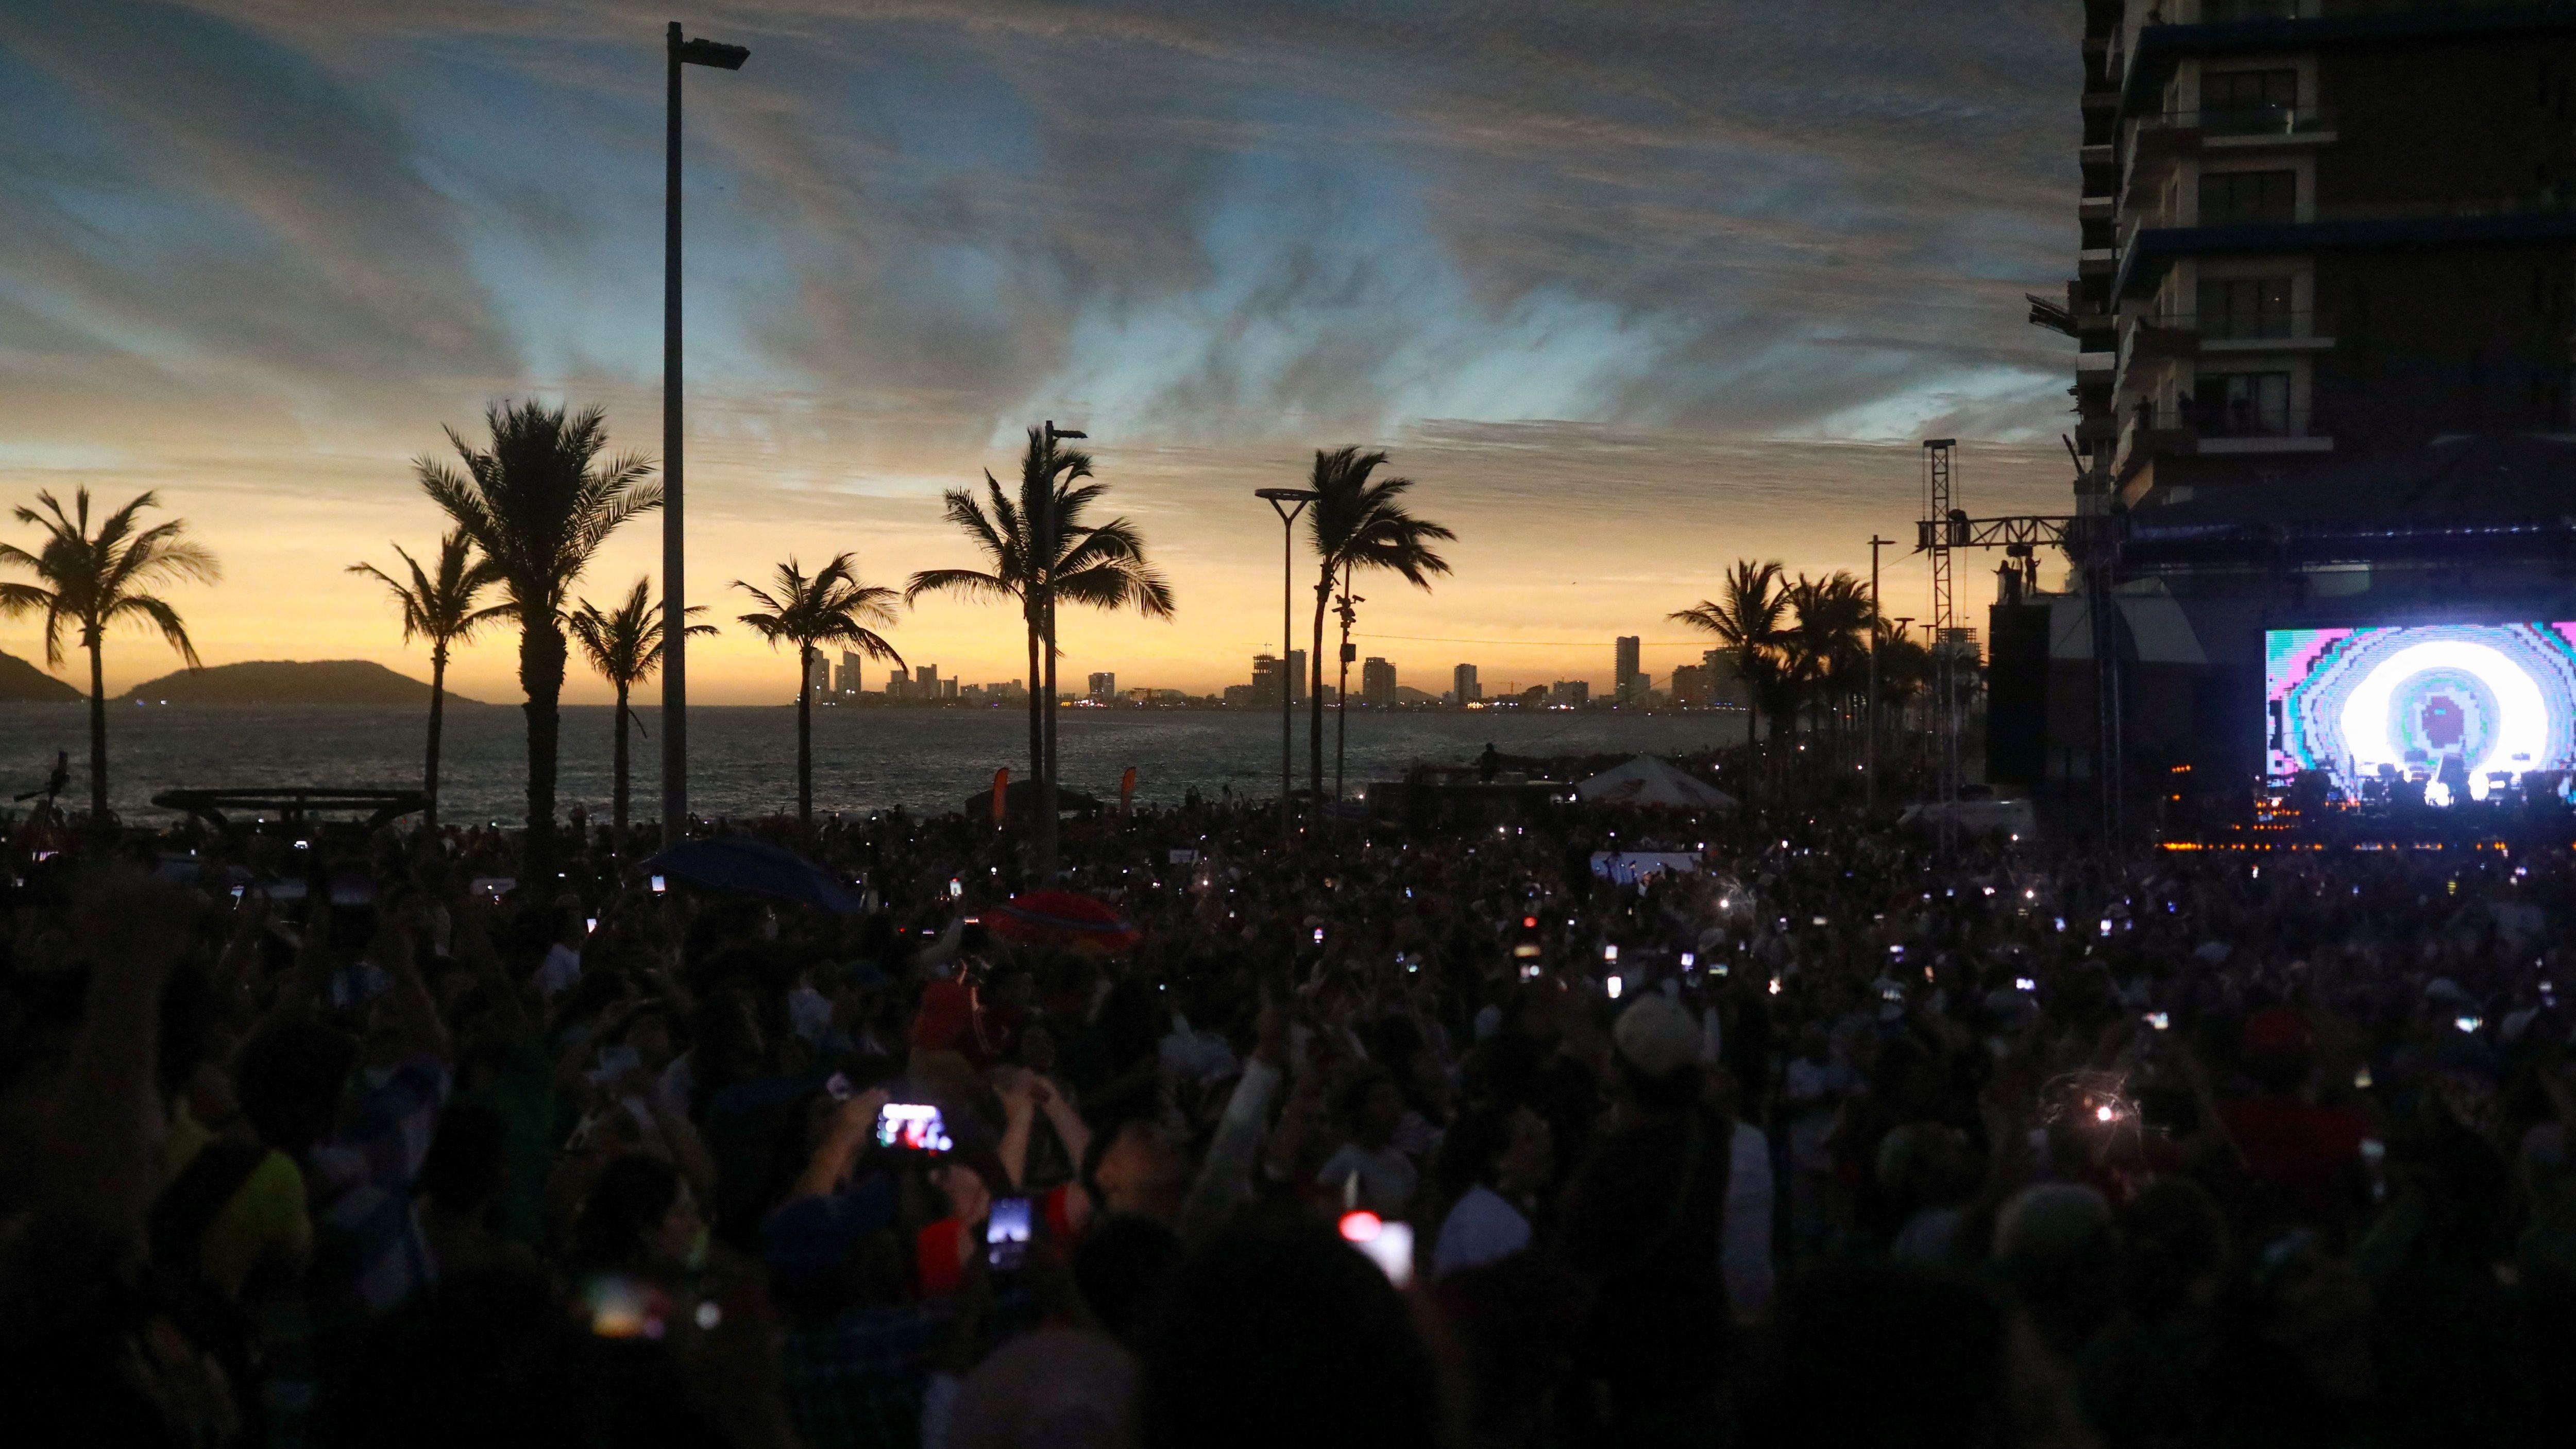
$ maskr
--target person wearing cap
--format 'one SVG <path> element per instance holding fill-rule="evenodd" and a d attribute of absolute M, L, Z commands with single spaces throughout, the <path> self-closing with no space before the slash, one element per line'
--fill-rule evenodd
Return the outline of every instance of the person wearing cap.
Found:
<path fill-rule="evenodd" d="M 1659 994 L 1646 994 L 1622 1012 L 1613 1026 L 1610 1074 L 1613 1118 L 1565 1189 L 1557 1245 L 1566 1265 L 1593 1281 L 1595 1295 L 1576 1349 L 1580 1373 L 1603 1388 L 1604 1436 L 1622 1443 L 1663 1443 L 1687 1425 L 1706 1422 L 1723 1372 L 1728 1303 L 1720 1258 L 1733 1134 L 1701 1101 L 1700 1030 L 1687 1011 Z"/>

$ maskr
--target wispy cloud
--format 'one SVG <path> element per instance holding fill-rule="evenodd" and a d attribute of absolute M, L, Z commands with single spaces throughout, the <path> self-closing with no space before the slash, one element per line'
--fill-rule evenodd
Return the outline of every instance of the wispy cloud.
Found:
<path fill-rule="evenodd" d="M 1989 472 L 2029 480 L 2036 507 L 2061 502 L 2068 344 L 2023 325 L 2018 296 L 2061 277 L 2072 236 L 2074 21 L 2055 0 L 1980 7 L 1539 0 L 1397 3 L 732 0 L 691 23 L 755 50 L 742 74 L 690 76 L 691 454 L 702 578 L 756 574 L 782 530 L 849 531 L 887 574 L 942 549 L 926 500 L 999 456 L 1035 417 L 1087 422 L 1166 538 L 1187 597 L 1231 599 L 1249 532 L 1208 518 L 1190 479 L 1271 477 L 1315 445 L 1381 438 L 1473 528 L 1472 563 L 1428 608 L 1502 601 L 1539 572 L 1615 583 L 1587 594 L 1631 623 L 1737 550 L 1848 565 L 1855 540 L 1911 511 L 1899 486 L 1881 523 L 1837 512 L 1831 479 L 1905 458 L 1834 445 L 1947 432 L 2009 444 Z M 404 463 L 499 392 L 605 399 L 625 442 L 654 445 L 659 355 L 661 68 L 659 25 L 616 0 L 20 1 L 0 17 L 0 429 L 0 490 L 73 477 L 150 479 L 199 517 L 309 523 L 323 552 L 427 528 Z M 1237 641 L 1108 625 L 1103 647 L 1138 649 L 1191 685 L 1233 675 Z M 957 658 L 1013 657 L 966 614 L 916 620 Z M 249 640 L 290 620 L 233 587 L 203 606 Z"/>

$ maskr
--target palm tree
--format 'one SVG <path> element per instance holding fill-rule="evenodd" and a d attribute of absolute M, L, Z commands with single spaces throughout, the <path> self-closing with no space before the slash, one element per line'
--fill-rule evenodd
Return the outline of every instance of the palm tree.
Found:
<path fill-rule="evenodd" d="M 488 561 L 473 558 L 471 540 L 460 530 L 450 530 L 441 541 L 433 575 L 398 545 L 391 545 L 409 571 L 408 583 L 364 562 L 349 566 L 348 571 L 373 577 L 386 585 L 402 613 L 402 640 L 427 639 L 432 649 L 432 690 L 424 765 L 425 827 L 437 828 L 445 671 L 454 645 L 466 642 L 486 624 L 508 615 L 508 605 L 477 607 L 478 596 L 497 578 Z"/>
<path fill-rule="evenodd" d="M 983 569 L 936 569 L 914 573 L 905 592 L 907 602 L 929 593 L 954 592 L 974 598 L 1015 600 L 1026 625 L 1029 669 L 1031 777 L 1038 787 L 1036 852 L 1040 874 L 1051 878 L 1054 854 L 1055 602 L 1059 599 L 1103 609 L 1133 608 L 1150 617 L 1170 619 L 1176 611 L 1171 587 L 1147 560 L 1141 533 L 1123 516 L 1090 525 L 1084 516 L 1108 491 L 1092 478 L 1089 454 L 1062 448 L 1039 429 L 1030 429 L 1016 496 L 1004 490 L 987 470 L 985 498 L 968 489 L 944 494 L 945 515 L 983 554 Z"/>
<path fill-rule="evenodd" d="M 213 554 L 182 537 L 186 522 L 176 519 L 138 531 L 135 521 L 143 510 L 159 506 L 156 494 L 147 490 L 101 520 L 94 535 L 90 530 L 91 494 L 83 486 L 68 513 L 52 492 L 37 493 L 38 508 L 16 507 L 15 519 L 46 531 L 37 553 L 0 543 L 0 564 L 17 565 L 35 574 L 41 583 L 0 582 L 0 617 L 42 613 L 46 667 L 59 669 L 64 659 L 64 625 L 75 625 L 90 661 L 91 815 L 93 830 L 104 830 L 109 807 L 103 672 L 103 638 L 108 626 L 125 619 L 159 632 L 193 670 L 203 666 L 173 605 L 147 590 L 156 585 L 187 580 L 214 582 L 221 573 Z"/>
<path fill-rule="evenodd" d="M 1457 537 L 1450 529 L 1412 515 L 1401 500 L 1415 485 L 1405 477 L 1371 478 L 1387 461 L 1387 455 L 1347 446 L 1331 452 L 1316 451 L 1308 486 L 1317 495 L 1308 512 L 1310 540 L 1319 560 L 1310 655 L 1310 792 L 1320 800 L 1322 775 L 1322 644 L 1325 620 L 1337 574 L 1362 569 L 1393 571 L 1427 593 L 1431 575 L 1450 573 L 1450 565 L 1428 545 Z"/>
<path fill-rule="evenodd" d="M 1876 617 L 1865 585 L 1847 570 L 1816 578 L 1800 575 L 1786 592 L 1794 620 L 1785 644 L 1789 672 L 1809 708 L 1822 716 L 1821 723 L 1838 738 L 1842 706 L 1866 671 L 1867 641 Z"/>
<path fill-rule="evenodd" d="M 612 816 L 616 849 L 623 853 L 628 833 L 630 760 L 627 728 L 633 713 L 628 704 L 633 687 L 651 677 L 662 661 L 664 628 L 661 604 L 650 599 L 650 579 L 639 575 L 627 597 L 611 611 L 604 611 L 585 598 L 565 619 L 572 638 L 590 664 L 615 689 Z M 718 633 L 713 625 L 690 624 L 686 630 L 692 637 Z M 691 606 L 685 611 L 692 616 L 705 612 L 704 606 Z"/>
<path fill-rule="evenodd" d="M 816 645 L 839 642 L 873 659 L 902 664 L 901 655 L 866 623 L 892 624 L 899 594 L 891 588 L 863 585 L 857 578 L 854 557 L 845 551 L 808 577 L 792 557 L 777 569 L 772 593 L 737 579 L 734 584 L 767 607 L 767 612 L 743 614 L 739 620 L 773 644 L 789 641 L 798 647 L 797 728 L 798 813 L 800 828 L 811 831 L 810 696 Z"/>
<path fill-rule="evenodd" d="M 1874 631 L 1877 645 L 1879 686 L 1882 703 L 1892 708 L 1898 736 L 1903 736 L 1906 707 L 1919 695 L 1927 692 L 1933 678 L 1931 652 L 1904 630 L 1882 617 Z M 1883 722 L 1872 726 L 1880 732 L 1881 747 L 1886 747 L 1888 728 Z"/>
<path fill-rule="evenodd" d="M 662 504 L 660 486 L 644 481 L 652 465 L 634 454 L 600 459 L 607 442 L 603 410 L 594 406 L 569 415 L 565 408 L 502 400 L 487 407 L 488 447 L 470 445 L 451 428 L 445 430 L 463 468 L 424 457 L 414 461 L 420 485 L 489 561 L 506 595 L 505 606 L 520 625 L 519 676 L 524 693 L 528 751 L 525 875 L 540 884 L 553 879 L 560 695 L 568 656 L 563 621 L 567 596 L 603 542 L 623 523 Z M 679 822 L 666 822 L 666 837 L 676 840 Z"/>
<path fill-rule="evenodd" d="M 1706 601 L 1668 616 L 1672 621 L 1713 633 L 1732 651 L 1737 672 L 1750 693 L 1747 712 L 1748 750 L 1758 742 L 1758 723 L 1753 703 L 1770 704 L 1765 697 L 1777 671 L 1785 641 L 1786 598 L 1782 585 L 1783 566 L 1777 561 L 1738 560 L 1726 576 L 1719 599 Z"/>

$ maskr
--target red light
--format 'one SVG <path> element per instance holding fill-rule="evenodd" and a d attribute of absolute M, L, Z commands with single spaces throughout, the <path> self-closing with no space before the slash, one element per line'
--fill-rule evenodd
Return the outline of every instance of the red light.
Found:
<path fill-rule="evenodd" d="M 1523 929 L 1535 929 L 1538 923 L 1534 916 L 1525 916 L 1522 922 Z"/>
<path fill-rule="evenodd" d="M 1383 1228 L 1382 1220 L 1375 1213 L 1364 1210 L 1356 1210 L 1344 1214 L 1339 1221 L 1339 1231 L 1346 1241 L 1356 1244 L 1366 1243 L 1375 1239 Z"/>

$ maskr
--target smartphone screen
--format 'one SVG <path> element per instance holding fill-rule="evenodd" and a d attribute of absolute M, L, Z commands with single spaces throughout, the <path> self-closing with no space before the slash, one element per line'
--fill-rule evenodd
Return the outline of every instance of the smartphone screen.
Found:
<path fill-rule="evenodd" d="M 889 1102 L 879 1110 L 876 1127 L 879 1145 L 904 1151 L 947 1152 L 953 1144 L 944 1129 L 944 1119 L 939 1108 L 931 1105 Z"/>
<path fill-rule="evenodd" d="M 653 894 L 659 895 L 666 892 L 666 879 L 661 875 L 657 874 L 651 876 L 649 881 L 650 889 Z"/>
<path fill-rule="evenodd" d="M 999 1198 L 992 1202 L 987 1224 L 988 1262 L 997 1271 L 1016 1271 L 1023 1264 L 1031 1234 L 1031 1201 L 1026 1197 Z"/>
<path fill-rule="evenodd" d="M 665 1334 L 672 1306 L 666 1292 L 648 1280 L 620 1274 L 601 1274 L 582 1281 L 577 1296 L 591 1332 L 598 1337 L 614 1339 L 661 1339 Z"/>

